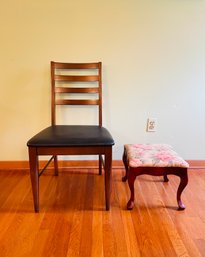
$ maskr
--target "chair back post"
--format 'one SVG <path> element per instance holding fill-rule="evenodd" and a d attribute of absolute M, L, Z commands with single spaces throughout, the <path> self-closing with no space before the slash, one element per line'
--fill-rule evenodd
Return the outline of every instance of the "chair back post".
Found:
<path fill-rule="evenodd" d="M 99 77 L 99 126 L 102 127 L 102 64 L 103 63 L 99 62 L 99 70 L 98 68 L 99 75 L 98 73 Z"/>
<path fill-rule="evenodd" d="M 51 123 L 52 125 L 56 125 L 56 115 L 55 100 L 55 78 L 54 80 L 55 74 L 55 62 L 51 61 Z"/>

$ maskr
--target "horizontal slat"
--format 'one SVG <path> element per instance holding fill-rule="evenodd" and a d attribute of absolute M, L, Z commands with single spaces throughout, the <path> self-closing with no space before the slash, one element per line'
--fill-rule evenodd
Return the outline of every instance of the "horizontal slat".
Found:
<path fill-rule="evenodd" d="M 72 88 L 60 87 L 56 87 L 55 90 L 56 93 L 99 93 L 99 88 L 95 87 L 96 88 Z"/>
<path fill-rule="evenodd" d="M 76 76 L 70 75 L 55 75 L 54 78 L 54 80 L 59 81 L 72 81 L 76 82 L 77 81 L 81 82 L 86 81 L 84 82 L 90 81 L 95 82 L 93 81 L 97 81 L 99 80 L 99 76 L 95 75 L 84 75 L 80 76 L 74 75 Z"/>
<path fill-rule="evenodd" d="M 59 69 L 95 69 L 100 68 L 98 67 L 102 64 L 100 62 L 96 63 L 64 63 L 56 62 L 52 62 L 52 66 L 53 64 L 54 68 Z"/>
<path fill-rule="evenodd" d="M 66 99 L 57 99 L 55 102 L 56 105 L 99 105 L 99 101 L 98 99 L 94 100 L 88 100 L 70 99 L 72 100 L 68 99 L 70 100 Z"/>

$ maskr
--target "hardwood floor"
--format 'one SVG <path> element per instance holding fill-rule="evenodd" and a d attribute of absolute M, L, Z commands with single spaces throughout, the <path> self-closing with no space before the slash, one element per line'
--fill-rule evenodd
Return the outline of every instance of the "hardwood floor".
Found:
<path fill-rule="evenodd" d="M 60 173 L 58 177 L 53 176 L 50 171 L 42 176 L 40 180 L 40 213 L 34 213 L 29 171 L 0 171 L 0 257 L 40 257 L 62 257 L 66 256 L 99 257 L 156 257 L 193 256 L 191 257 L 205 256 L 205 170 L 189 170 L 189 183 L 182 195 L 183 200 L 187 207 L 185 211 L 177 211 L 176 192 L 179 181 L 178 177 L 170 176 L 170 183 L 162 183 L 162 177 L 153 177 L 144 175 L 137 178 L 135 183 L 136 197 L 135 209 L 128 212 L 125 208 L 129 195 L 128 185 L 120 181 L 124 170 L 118 169 L 113 169 L 113 185 L 110 211 L 105 211 L 104 192 L 104 177 L 97 175 L 97 170 L 91 169 L 71 169 Z"/>

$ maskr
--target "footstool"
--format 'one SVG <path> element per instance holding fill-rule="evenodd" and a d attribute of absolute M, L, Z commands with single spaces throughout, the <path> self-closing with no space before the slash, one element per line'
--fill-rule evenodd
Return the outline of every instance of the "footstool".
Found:
<path fill-rule="evenodd" d="M 189 164 L 178 155 L 173 149 L 170 145 L 164 144 L 124 144 L 123 162 L 126 170 L 126 175 L 122 178 L 122 182 L 128 180 L 129 187 L 131 192 L 131 197 L 127 204 L 127 209 L 129 210 L 133 209 L 135 196 L 134 195 L 134 183 L 137 176 L 144 174 L 155 176 L 164 176 L 164 182 L 169 182 L 167 175 L 172 174 L 180 177 L 180 183 L 177 192 L 177 196 L 178 210 L 184 210 L 185 206 L 181 200 L 181 194 L 184 189 L 188 183 L 188 176 L 187 171 Z"/>

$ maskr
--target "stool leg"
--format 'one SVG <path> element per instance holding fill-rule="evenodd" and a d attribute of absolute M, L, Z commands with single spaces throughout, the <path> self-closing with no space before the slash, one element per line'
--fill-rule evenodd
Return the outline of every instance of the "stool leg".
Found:
<path fill-rule="evenodd" d="M 181 196 L 182 192 L 188 183 L 188 180 L 187 169 L 181 169 L 184 171 L 179 172 L 181 173 L 177 175 L 180 177 L 180 182 L 177 192 L 177 196 L 178 210 L 184 210 L 186 208 L 181 199 Z"/>
<path fill-rule="evenodd" d="M 128 173 L 128 183 L 130 190 L 131 194 L 130 199 L 127 204 L 127 208 L 128 210 L 132 210 L 134 206 L 134 201 L 135 197 L 134 192 L 134 184 L 136 177 L 136 173 L 135 175 L 134 171 L 129 170 Z"/>
<path fill-rule="evenodd" d="M 168 175 L 164 175 L 164 182 L 168 182 L 169 180 L 167 176 Z"/>
<path fill-rule="evenodd" d="M 126 150 L 124 149 L 123 157 L 123 161 L 126 172 L 125 176 L 122 177 L 122 181 L 125 182 L 127 181 L 128 172 L 128 168 L 127 157 Z"/>

